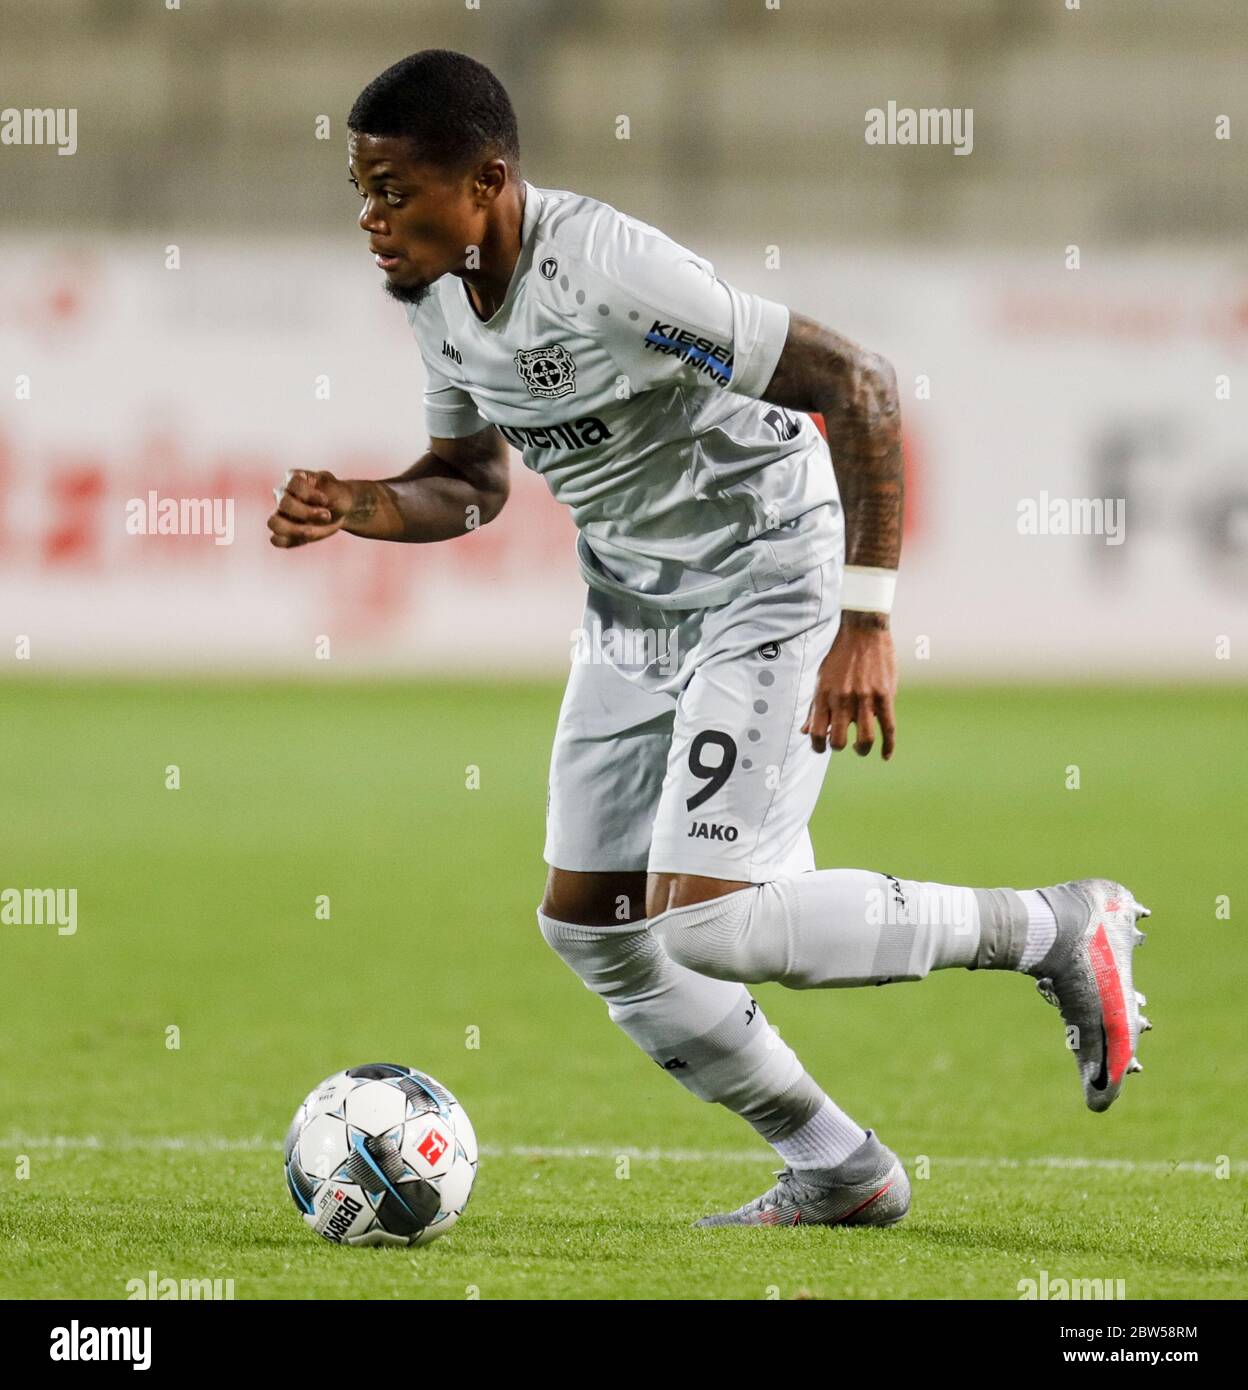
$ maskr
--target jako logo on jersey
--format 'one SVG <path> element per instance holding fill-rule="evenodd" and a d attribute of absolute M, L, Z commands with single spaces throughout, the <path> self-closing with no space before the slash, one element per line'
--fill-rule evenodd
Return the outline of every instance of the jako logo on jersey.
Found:
<path fill-rule="evenodd" d="M 355 1218 L 363 1208 L 363 1204 L 342 1193 L 342 1202 L 327 1224 L 323 1233 L 331 1241 L 341 1241 L 350 1228 Z"/>
<path fill-rule="evenodd" d="M 892 886 L 894 904 L 904 913 L 907 907 L 907 901 L 903 891 L 899 880 L 894 876 L 890 874 L 884 875 Z"/>
<path fill-rule="evenodd" d="M 557 261 L 553 258 L 546 258 L 539 264 L 539 272 L 546 280 L 552 280 L 556 274 L 558 269 Z"/>
<path fill-rule="evenodd" d="M 532 395 L 547 398 L 556 398 L 573 392 L 575 388 L 575 364 L 570 354 L 560 345 L 556 344 L 548 347 L 516 351 L 513 359 L 518 373 Z"/>
<path fill-rule="evenodd" d="M 681 360 L 712 377 L 719 385 L 726 386 L 731 379 L 733 370 L 733 356 L 728 348 L 673 324 L 655 320 L 644 339 L 647 349 L 669 355 L 677 355 Z"/>
<path fill-rule="evenodd" d="M 599 417 L 583 417 L 573 421 L 542 427 L 519 427 L 499 425 L 498 430 L 508 442 L 521 449 L 528 447 L 579 449 L 592 446 L 612 437 L 611 431 Z"/>
<path fill-rule="evenodd" d="M 695 821 L 691 823 L 691 829 L 688 833 L 688 838 L 704 838 L 732 842 L 737 840 L 739 832 L 735 826 L 724 826 L 716 824 Z"/>
<path fill-rule="evenodd" d="M 757 650 L 757 654 L 763 659 L 769 661 L 773 661 L 777 659 L 780 653 L 780 648 L 779 643 L 772 641 L 761 645 Z"/>
<path fill-rule="evenodd" d="M 459 365 L 462 365 L 462 356 L 459 350 L 444 339 L 442 347 L 442 355 L 454 361 Z"/>

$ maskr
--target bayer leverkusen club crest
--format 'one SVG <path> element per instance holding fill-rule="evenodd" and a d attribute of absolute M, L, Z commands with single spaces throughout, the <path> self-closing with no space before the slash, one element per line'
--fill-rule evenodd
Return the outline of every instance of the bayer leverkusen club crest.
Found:
<path fill-rule="evenodd" d="M 514 360 L 518 373 L 532 395 L 547 398 L 556 398 L 572 393 L 575 388 L 575 364 L 570 354 L 560 344 L 547 347 L 516 351 Z"/>

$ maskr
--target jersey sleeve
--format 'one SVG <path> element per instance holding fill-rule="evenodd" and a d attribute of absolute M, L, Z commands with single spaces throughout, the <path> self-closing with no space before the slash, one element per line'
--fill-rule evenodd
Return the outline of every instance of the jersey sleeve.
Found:
<path fill-rule="evenodd" d="M 422 360 L 426 374 L 424 404 L 427 429 L 432 438 L 456 438 L 468 436 L 486 429 L 490 426 L 480 415 L 470 394 L 449 380 L 439 369 L 432 365 L 422 349 Z"/>
<path fill-rule="evenodd" d="M 634 392 L 670 384 L 710 384 L 757 399 L 761 397 L 773 375 L 788 335 L 789 309 L 784 305 L 738 289 L 717 276 L 709 262 L 652 228 L 634 224 L 612 229 L 598 239 L 586 261 L 598 303 L 588 303 L 582 311 L 599 324 L 606 346 Z"/>

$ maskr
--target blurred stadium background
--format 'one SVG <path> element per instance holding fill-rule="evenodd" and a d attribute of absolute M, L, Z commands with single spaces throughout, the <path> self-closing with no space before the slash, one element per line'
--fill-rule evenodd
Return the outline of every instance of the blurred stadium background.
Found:
<path fill-rule="evenodd" d="M 420 362 L 399 308 L 382 295 L 345 177 L 345 112 L 361 85 L 396 57 L 423 46 L 461 47 L 495 68 L 519 109 L 526 178 L 599 196 L 690 245 L 741 287 L 784 301 L 890 356 L 901 378 L 910 481 L 903 576 L 894 627 L 905 680 L 1147 674 L 1205 680 L 1243 675 L 1239 633 L 1248 607 L 1248 489 L 1243 372 L 1248 343 L 1244 108 L 1248 18 L 1238 0 L 1094 2 L 1071 11 L 1059 0 L 889 0 L 889 4 L 690 0 L 484 0 L 478 10 L 456 0 L 205 0 L 174 9 L 122 0 L 7 0 L 0 63 L 4 106 L 78 108 L 78 151 L 2 147 L 0 356 L 8 401 L 0 425 L 0 577 L 6 646 L 29 635 L 31 669 L 310 671 L 319 635 L 333 653 L 318 671 L 563 672 L 581 605 L 567 520 L 517 461 L 514 501 L 494 526 L 449 547 L 385 547 L 344 539 L 291 556 L 269 549 L 264 525 L 273 487 L 293 465 L 384 477 L 424 449 Z M 864 112 L 888 104 L 973 108 L 973 151 L 866 144 Z M 124 504 L 149 494 L 235 499 L 234 540 L 127 535 Z M 1019 504 L 1081 498 L 1125 498 L 1125 545 L 1100 536 L 1020 536 Z"/>

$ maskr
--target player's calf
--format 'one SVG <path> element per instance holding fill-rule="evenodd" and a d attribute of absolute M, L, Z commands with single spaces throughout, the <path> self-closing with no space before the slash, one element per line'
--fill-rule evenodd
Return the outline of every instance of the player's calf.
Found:
<path fill-rule="evenodd" d="M 640 913 L 644 896 L 644 876 L 579 873 L 552 869 L 538 920 L 544 938 L 589 989 L 605 1000 L 609 1016 L 657 1065 L 700 1099 L 718 1102 L 740 1115 L 764 1138 L 773 1143 L 801 1129 L 827 1102 L 822 1090 L 811 1081 L 792 1049 L 772 1030 L 761 1007 L 742 983 L 708 978 L 672 962 L 644 920 L 630 920 L 624 900 L 630 898 Z M 551 909 L 562 911 L 574 920 L 552 915 Z"/>
<path fill-rule="evenodd" d="M 671 960 L 645 921 L 610 920 L 611 876 L 554 871 L 538 919 L 544 938 L 587 987 L 605 1001 L 609 1016 L 659 1067 L 699 1099 L 719 1103 L 746 1121 L 787 1162 L 802 1170 L 840 1163 L 860 1145 L 866 1132 L 839 1109 L 807 1072 L 794 1052 L 771 1027 L 758 1002 L 742 983 L 708 978 Z M 550 914 L 553 907 L 591 918 L 591 923 L 563 920 Z"/>

